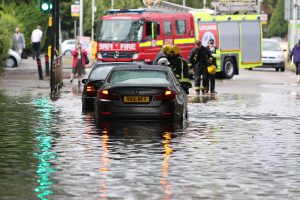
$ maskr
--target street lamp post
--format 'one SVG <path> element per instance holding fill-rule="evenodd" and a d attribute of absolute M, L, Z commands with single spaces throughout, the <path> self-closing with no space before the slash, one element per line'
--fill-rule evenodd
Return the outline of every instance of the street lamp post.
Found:
<path fill-rule="evenodd" d="M 83 0 L 80 0 L 80 15 L 79 26 L 80 28 L 79 32 L 79 36 L 83 36 Z"/>
<path fill-rule="evenodd" d="M 92 42 L 94 39 L 94 22 L 95 8 L 95 0 L 92 0 L 92 30 L 91 33 L 92 31 L 91 36 Z"/>
<path fill-rule="evenodd" d="M 293 45 L 295 45 L 297 40 L 297 24 L 298 18 L 297 20 L 298 12 L 298 0 L 294 0 L 293 15 Z"/>

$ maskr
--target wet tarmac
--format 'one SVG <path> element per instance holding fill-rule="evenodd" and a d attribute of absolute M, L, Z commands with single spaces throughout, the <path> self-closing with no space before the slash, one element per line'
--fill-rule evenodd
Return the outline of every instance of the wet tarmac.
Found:
<path fill-rule="evenodd" d="M 293 83 L 284 84 L 260 83 L 258 93 L 254 89 L 243 92 L 239 90 L 226 90 L 227 81 L 223 81 L 223 91 L 213 96 L 200 96 L 190 95 L 188 107 L 189 117 L 183 124 L 177 124 L 162 122 L 105 122 L 95 125 L 92 112 L 82 113 L 80 91 L 77 86 L 68 86 L 55 101 L 51 101 L 46 95 L 42 94 L 0 92 L 0 133 L 1 137 L 0 142 L 0 193 L 1 199 L 140 199 L 260 199 L 300 199 L 300 94 Z"/>

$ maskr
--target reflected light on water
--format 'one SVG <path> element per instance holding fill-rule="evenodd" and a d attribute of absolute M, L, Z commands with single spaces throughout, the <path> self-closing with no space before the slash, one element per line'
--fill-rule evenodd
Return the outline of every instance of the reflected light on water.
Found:
<path fill-rule="evenodd" d="M 169 168 L 168 159 L 169 159 L 172 152 L 173 151 L 171 147 L 169 146 L 171 138 L 171 132 L 165 132 L 163 136 L 164 140 L 163 139 L 164 153 L 163 155 L 164 157 L 162 164 L 162 177 L 160 181 L 160 183 L 163 187 L 164 195 L 165 193 L 164 200 L 168 200 L 170 196 L 170 185 L 168 179 L 168 174 Z"/>
<path fill-rule="evenodd" d="M 102 165 L 99 170 L 101 174 L 100 186 L 99 191 L 100 195 L 100 199 L 107 199 L 107 183 L 106 185 L 107 174 L 109 171 L 110 162 L 109 155 L 109 150 L 108 145 L 109 137 L 108 133 L 109 133 L 108 129 L 104 129 L 100 131 L 102 147 L 102 154 L 100 158 L 101 162 L 101 166 Z"/>
<path fill-rule="evenodd" d="M 36 132 L 37 148 L 34 154 L 36 158 L 37 158 L 39 162 L 38 164 L 36 173 L 37 173 L 39 179 L 37 181 L 38 185 L 35 189 L 38 198 L 44 200 L 49 199 L 46 197 L 54 193 L 51 189 L 51 185 L 53 185 L 53 182 L 51 178 L 51 174 L 56 171 L 51 165 L 50 161 L 56 158 L 56 153 L 52 151 L 53 142 L 54 138 L 50 134 L 51 132 L 52 118 L 51 114 L 52 108 L 47 99 L 39 99 L 33 101 L 33 104 L 37 106 L 38 110 L 41 114 L 39 123 L 37 125 Z"/>

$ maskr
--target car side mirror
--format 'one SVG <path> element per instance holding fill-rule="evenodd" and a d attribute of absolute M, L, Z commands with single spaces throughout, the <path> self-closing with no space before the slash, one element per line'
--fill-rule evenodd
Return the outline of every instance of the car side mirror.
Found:
<path fill-rule="evenodd" d="M 86 84 L 87 80 L 88 79 L 83 79 L 81 80 L 82 84 Z"/>

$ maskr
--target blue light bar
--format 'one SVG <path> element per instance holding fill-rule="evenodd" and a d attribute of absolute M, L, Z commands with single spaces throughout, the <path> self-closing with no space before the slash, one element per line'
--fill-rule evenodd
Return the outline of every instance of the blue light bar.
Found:
<path fill-rule="evenodd" d="M 107 14 L 111 14 L 126 13 L 136 13 L 140 14 L 144 12 L 145 12 L 149 11 L 145 9 L 109 9 L 111 10 L 107 10 L 106 13 Z"/>

